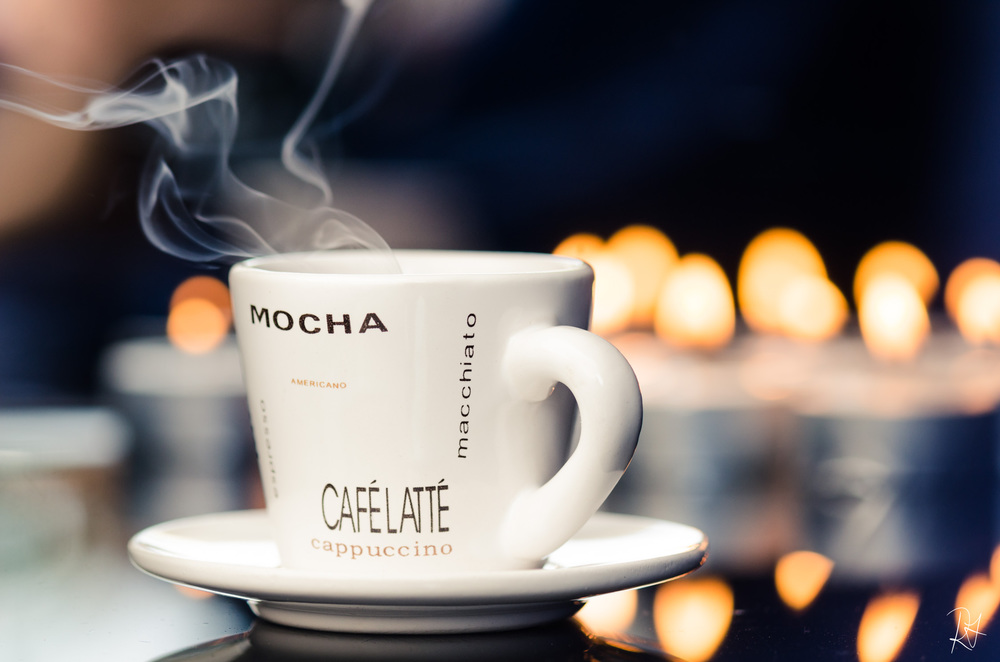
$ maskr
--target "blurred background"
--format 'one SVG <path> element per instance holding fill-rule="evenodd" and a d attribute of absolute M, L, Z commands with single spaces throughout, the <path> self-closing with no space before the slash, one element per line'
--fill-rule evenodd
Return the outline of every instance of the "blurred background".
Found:
<path fill-rule="evenodd" d="M 584 0 L 373 0 L 337 81 L 308 133 L 322 153 L 336 206 L 364 220 L 392 246 L 568 252 L 590 260 L 598 274 L 597 315 L 635 293 L 598 264 L 613 252 L 603 240 L 636 225 L 640 246 L 669 246 L 650 260 L 664 267 L 689 254 L 707 255 L 723 290 L 678 284 L 701 305 L 721 291 L 722 330 L 694 340 L 672 321 L 635 313 L 596 329 L 614 341 L 636 366 L 647 407 L 641 450 L 609 509 L 679 520 L 706 529 L 713 544 L 712 592 L 723 575 L 725 623 L 715 647 L 682 658 L 749 659 L 756 631 L 771 639 L 851 621 L 820 647 L 833 658 L 854 645 L 861 611 L 891 581 L 909 631 L 918 612 L 908 588 L 932 578 L 933 611 L 920 611 L 917 650 L 944 651 L 953 626 L 945 622 L 963 578 L 986 577 L 996 542 L 996 407 L 1000 397 L 1000 275 L 988 283 L 985 329 L 965 334 L 944 302 L 945 281 L 968 258 L 1000 259 L 1000 4 L 986 0 L 916 3 L 899 0 L 720 0 L 613 3 Z M 29 589 L 99 549 L 122 555 L 126 537 L 142 526 L 176 516 L 261 505 L 225 288 L 227 261 L 197 265 L 157 250 L 139 227 L 137 190 L 154 132 L 143 125 L 98 132 L 69 131 L 0 109 L 0 534 L 0 571 Z M 148 59 L 207 53 L 232 63 L 239 76 L 240 125 L 230 165 L 243 180 L 279 195 L 290 190 L 278 159 L 283 139 L 316 90 L 346 10 L 334 0 L 174 0 L 153 5 L 122 0 L 0 0 L 0 62 L 69 81 L 125 86 Z M 806 244 L 808 268 L 837 291 L 830 329 L 797 337 L 759 319 L 738 290 L 752 240 L 771 228 L 788 228 Z M 890 239 L 918 249 L 919 278 L 934 281 L 919 297 L 921 336 L 911 352 L 873 348 L 862 321 L 855 274 L 869 249 Z M 172 619 L 217 623 L 212 630 L 180 629 L 163 650 L 247 627 L 249 616 L 229 603 L 204 619 L 176 592 L 151 598 Z M 770 573 L 793 553 L 819 554 L 790 584 L 818 586 L 809 599 L 777 597 Z M 18 639 L 18 625 L 48 607 L 0 624 L 0 640 L 20 642 L 23 659 L 51 659 L 49 650 Z M 10 69 L 0 68 L 0 100 L 35 100 L 38 91 Z M 848 582 L 804 621 L 800 615 L 823 588 L 832 567 Z M 999 556 L 984 600 L 1000 603 Z M 128 600 L 142 601 L 159 590 L 125 583 Z M 808 320 L 825 315 L 808 306 L 829 292 L 797 298 Z M 84 96 L 69 89 L 49 104 L 82 106 Z M 814 642 L 795 638 L 785 652 L 812 651 Z M 653 610 L 652 594 L 643 594 L 638 609 Z M 78 596 L 105 584 L 82 582 Z"/>
<path fill-rule="evenodd" d="M 607 234 L 628 223 L 643 222 L 663 229 L 681 251 L 710 253 L 733 278 L 742 251 L 754 234 L 774 225 L 803 231 L 823 253 L 833 281 L 846 290 L 863 252 L 879 241 L 898 238 L 918 244 L 944 273 L 971 255 L 998 256 L 996 186 L 997 49 L 992 38 L 997 9 L 989 2 L 674 2 L 620 8 L 597 2 L 379 2 L 373 5 L 343 72 L 313 130 L 331 174 L 337 205 L 359 216 L 396 246 L 434 246 L 549 251 L 573 231 Z M 6 112 L 0 122 L 4 147 L 0 165 L 0 391 L 6 398 L 84 396 L 94 392 L 94 356 L 125 318 L 163 314 L 173 287 L 193 266 L 161 254 L 144 239 L 135 217 L 137 181 L 152 133 L 142 127 L 95 133 L 65 131 Z M 240 131 L 233 162 L 237 172 L 277 156 L 281 140 L 317 86 L 341 9 L 337 2 L 256 0 L 236 11 L 223 2 L 174 2 L 146 11 L 109 0 L 57 4 L 5 1 L 0 8 L 0 59 L 53 76 L 121 83 L 148 58 L 197 51 L 211 52 L 235 64 L 240 75 Z M 49 322 L 57 310 L 72 332 Z"/>

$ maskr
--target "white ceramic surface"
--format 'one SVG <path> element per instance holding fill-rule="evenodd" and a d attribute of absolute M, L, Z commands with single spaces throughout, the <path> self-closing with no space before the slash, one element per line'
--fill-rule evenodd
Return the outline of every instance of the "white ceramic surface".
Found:
<path fill-rule="evenodd" d="M 134 565 L 157 578 L 247 600 L 261 618 L 285 625 L 331 631 L 385 633 L 448 633 L 513 629 L 557 620 L 573 614 L 587 597 L 659 583 L 696 570 L 706 559 L 708 542 L 700 529 L 654 519 L 598 512 L 572 539 L 550 555 L 544 568 L 506 571 L 475 571 L 404 578 L 378 578 L 282 568 L 265 510 L 254 510 L 198 516 L 155 525 L 135 535 L 127 546 Z"/>
<path fill-rule="evenodd" d="M 590 315 L 593 272 L 583 261 L 545 254 L 456 251 L 394 251 L 401 273 L 369 273 L 372 255 L 361 250 L 270 255 L 235 264 L 230 275 L 235 325 L 243 366 L 266 501 L 283 565 L 290 568 L 407 578 L 429 573 L 538 568 L 543 558 L 569 539 L 600 508 L 633 456 L 642 415 L 640 391 L 630 365 L 613 345 L 586 330 Z M 578 439 L 573 443 L 576 409 L 580 419 Z"/>

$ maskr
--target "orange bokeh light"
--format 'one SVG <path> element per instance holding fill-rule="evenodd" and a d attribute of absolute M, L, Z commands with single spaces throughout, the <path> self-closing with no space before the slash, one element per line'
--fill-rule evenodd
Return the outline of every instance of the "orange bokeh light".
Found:
<path fill-rule="evenodd" d="M 864 292 L 872 280 L 885 274 L 895 274 L 907 280 L 915 289 L 925 306 L 932 300 L 939 286 L 939 278 L 935 268 L 927 256 L 913 245 L 898 241 L 889 241 L 878 244 L 867 252 L 860 261 L 855 273 L 854 286 L 855 303 L 860 307 Z"/>
<path fill-rule="evenodd" d="M 594 271 L 593 309 L 591 327 L 594 332 L 603 335 L 612 335 L 627 329 L 632 319 L 635 303 L 636 286 L 633 274 L 627 265 L 625 257 L 609 250 L 606 243 L 597 235 L 586 233 L 577 233 L 563 240 L 552 253 L 586 261 Z"/>
<path fill-rule="evenodd" d="M 841 331 L 848 318 L 848 309 L 846 299 L 837 287 L 826 278 L 813 274 L 800 274 L 793 277 L 783 289 L 778 301 L 778 317 L 780 330 L 784 335 L 797 340 L 809 342 L 821 342 L 834 337 Z"/>
<path fill-rule="evenodd" d="M 654 626 L 660 644 L 666 652 L 691 662 L 704 662 L 712 657 L 725 638 L 732 620 L 734 601 L 732 589 L 723 580 L 713 577 L 682 579 L 661 585 L 655 594 L 653 610 Z"/>
<path fill-rule="evenodd" d="M 591 633 L 600 636 L 608 636 L 619 635 L 627 631 L 633 622 L 638 608 L 638 590 L 627 590 L 596 596 L 588 599 L 583 608 L 577 613 L 576 618 Z"/>
<path fill-rule="evenodd" d="M 918 292 L 909 280 L 894 274 L 884 274 L 869 281 L 864 291 L 860 294 L 859 323 L 863 339 L 871 354 L 882 361 L 899 362 L 912 360 L 916 356 L 930 332 L 930 322 L 926 308 Z"/>
<path fill-rule="evenodd" d="M 979 257 L 968 259 L 959 264 L 949 275 L 944 292 L 944 301 L 946 310 L 952 319 L 956 319 L 960 299 L 967 285 L 981 276 L 990 275 L 1000 275 L 1000 263 L 992 259 Z"/>
<path fill-rule="evenodd" d="M 194 276 L 181 283 L 175 290 L 171 298 L 166 330 L 167 336 L 172 344 L 183 351 L 194 354 L 206 353 L 218 346 L 227 335 L 232 321 L 232 312 L 229 291 L 225 284 L 214 278 L 207 276 Z"/>
<path fill-rule="evenodd" d="M 607 250 L 617 256 L 630 272 L 632 276 L 634 293 L 634 304 L 632 314 L 632 324 L 639 327 L 650 327 L 653 323 L 658 296 L 667 273 L 678 259 L 678 253 L 674 245 L 666 235 L 658 229 L 644 225 L 630 225 L 614 233 L 609 239 L 606 245 Z"/>
<path fill-rule="evenodd" d="M 957 624 L 967 622 L 978 623 L 978 629 L 985 628 L 991 620 L 1000 604 L 1000 588 L 987 573 L 977 573 L 970 576 L 962 583 L 956 596 L 954 616 Z"/>
<path fill-rule="evenodd" d="M 605 248 L 605 243 L 603 239 L 595 234 L 587 233 L 577 233 L 561 241 L 558 246 L 554 249 L 553 254 L 576 258 L 582 260 L 587 261 L 594 255 L 602 253 Z"/>
<path fill-rule="evenodd" d="M 908 637 L 919 608 L 919 598 L 914 592 L 887 594 L 873 598 L 868 604 L 862 616 L 858 633 L 858 655 L 861 662 L 890 662 L 897 657 Z"/>
<path fill-rule="evenodd" d="M 816 599 L 831 574 L 834 564 L 832 560 L 818 553 L 809 551 L 795 551 L 784 555 L 778 560 L 775 570 L 775 584 L 779 596 L 785 604 L 797 611 L 805 609 Z"/>
<path fill-rule="evenodd" d="M 193 600 L 200 601 L 210 599 L 216 596 L 213 593 L 203 590 L 183 585 L 177 584 L 174 587 L 178 593 Z"/>
<path fill-rule="evenodd" d="M 784 288 L 802 274 L 826 278 L 826 269 L 818 250 L 806 237 L 797 231 L 785 228 L 773 228 L 761 233 L 748 244 L 740 261 L 737 278 L 737 297 L 742 316 L 753 330 L 766 333 L 781 333 L 780 303 Z"/>
<path fill-rule="evenodd" d="M 169 308 L 171 311 L 177 305 L 189 299 L 203 299 L 213 304 L 231 321 L 232 314 L 229 290 L 225 284 L 217 279 L 209 276 L 195 276 L 184 280 L 174 291 L 171 297 Z"/>
<path fill-rule="evenodd" d="M 631 273 L 618 257 L 606 252 L 590 256 L 587 261 L 594 271 L 593 311 L 591 327 L 594 332 L 603 335 L 611 335 L 625 330 L 629 326 L 635 299 L 634 285 Z"/>
<path fill-rule="evenodd" d="M 167 336 L 171 343 L 183 351 L 194 354 L 199 354 L 209 352 L 220 344 L 229 331 L 229 320 L 214 303 L 201 299 L 188 299 L 177 304 L 170 312 L 167 322 Z"/>
<path fill-rule="evenodd" d="M 721 267 L 710 257 L 699 254 L 690 254 L 681 258 L 667 274 L 659 296 L 655 320 L 655 329 L 658 336 L 677 347 L 705 350 L 717 350 L 729 343 L 735 331 L 735 310 L 732 293 L 727 279 Z"/>
<path fill-rule="evenodd" d="M 970 343 L 975 345 L 1000 344 L 1000 273 L 982 273 L 966 281 L 961 290 L 956 295 L 954 318 L 956 325 L 963 337 Z"/>

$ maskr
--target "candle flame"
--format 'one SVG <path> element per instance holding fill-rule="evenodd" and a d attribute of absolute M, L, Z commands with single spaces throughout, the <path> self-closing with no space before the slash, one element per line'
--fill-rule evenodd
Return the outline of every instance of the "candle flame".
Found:
<path fill-rule="evenodd" d="M 806 237 L 797 231 L 785 228 L 773 228 L 761 233 L 749 243 L 742 256 L 737 274 L 737 296 L 741 312 L 749 327 L 759 332 L 776 333 L 781 331 L 779 307 L 783 291 L 797 276 L 808 275 L 826 278 L 826 268 L 818 251 Z"/>
<path fill-rule="evenodd" d="M 589 632 L 599 636 L 612 636 L 626 632 L 633 622 L 638 608 L 638 591 L 634 589 L 596 596 L 589 599 L 581 610 L 577 613 L 576 618 Z"/>
<path fill-rule="evenodd" d="M 960 300 L 956 322 L 961 334 L 971 343 L 977 345 L 1000 344 L 1000 274 L 983 275 L 969 284 Z"/>
<path fill-rule="evenodd" d="M 939 278 L 935 268 L 927 256 L 917 248 L 909 243 L 898 241 L 889 241 L 878 244 L 868 251 L 862 258 L 855 273 L 854 288 L 855 303 L 860 307 L 863 294 L 872 280 L 886 274 L 896 274 L 909 282 L 917 292 L 925 306 L 932 300 L 939 286 Z"/>
<path fill-rule="evenodd" d="M 655 321 L 655 332 L 665 340 L 679 347 L 707 350 L 716 350 L 726 345 L 731 339 L 735 331 L 735 311 L 732 293 L 727 279 L 721 267 L 710 257 L 700 254 L 690 254 L 680 259 L 667 274 L 659 297 Z"/>
<path fill-rule="evenodd" d="M 975 345 L 1000 344 L 1000 263 L 986 258 L 972 258 L 960 264 L 949 277 L 945 290 L 945 302 L 946 310 L 955 322 L 962 336 L 969 342 Z"/>
<path fill-rule="evenodd" d="M 960 302 L 963 294 L 970 283 L 983 276 L 990 275 L 1000 275 L 1000 263 L 988 258 L 977 257 L 967 259 L 958 265 L 949 275 L 944 292 L 944 301 L 946 310 L 952 319 L 957 319 Z"/>
<path fill-rule="evenodd" d="M 166 329 L 167 336 L 172 344 L 183 351 L 194 354 L 209 352 L 220 344 L 229 331 L 232 315 L 228 289 L 222 282 L 207 276 L 195 276 L 185 281 L 175 290 L 171 300 Z"/>
<path fill-rule="evenodd" d="M 783 289 L 778 302 L 778 312 L 779 328 L 783 334 L 794 339 L 809 342 L 821 342 L 836 336 L 847 322 L 848 310 L 846 299 L 837 287 L 826 278 L 813 274 L 801 274 L 794 277 Z"/>
<path fill-rule="evenodd" d="M 590 257 L 602 253 L 605 249 L 605 243 L 603 239 L 595 234 L 587 233 L 577 233 L 561 241 L 554 250 L 553 254 L 576 258 L 581 260 L 588 261 Z"/>
<path fill-rule="evenodd" d="M 969 576 L 962 584 L 956 596 L 954 616 L 958 626 L 963 622 L 979 623 L 977 629 L 982 629 L 986 627 L 1000 605 L 1000 588 L 987 573 L 977 573 Z"/>
<path fill-rule="evenodd" d="M 632 324 L 637 327 L 648 328 L 653 324 L 658 296 L 668 272 L 678 259 L 678 254 L 674 245 L 662 231 L 646 225 L 632 225 L 621 229 L 612 235 L 607 242 L 607 250 L 618 256 L 621 261 L 631 272 L 635 295 L 632 316 Z"/>
<path fill-rule="evenodd" d="M 588 261 L 594 272 L 593 312 L 591 326 L 594 332 L 603 335 L 611 335 L 625 330 L 628 326 L 631 316 L 635 295 L 632 276 L 627 267 L 613 254 L 605 252 L 591 257 Z"/>
<path fill-rule="evenodd" d="M 944 306 L 953 320 L 958 314 L 958 304 L 963 292 L 968 284 L 981 276 L 992 274 L 1000 275 L 1000 262 L 986 257 L 971 257 L 953 269 L 944 288 Z"/>
<path fill-rule="evenodd" d="M 655 594 L 653 610 L 654 625 L 658 640 L 665 651 L 690 662 L 703 662 L 710 659 L 724 640 L 730 626 L 733 612 L 734 598 L 731 588 L 719 578 L 707 577 L 696 579 L 682 579 L 661 585 Z"/>
<path fill-rule="evenodd" d="M 879 596 L 872 599 L 863 613 L 858 632 L 858 655 L 861 662 L 890 662 L 898 656 L 910 632 L 919 607 L 919 598 L 915 593 L 905 592 Z"/>
<path fill-rule="evenodd" d="M 820 554 L 809 551 L 795 551 L 784 555 L 778 560 L 775 570 L 775 581 L 777 592 L 784 603 L 796 611 L 800 611 L 811 605 L 825 585 L 832 571 L 834 564 L 832 560 Z"/>
<path fill-rule="evenodd" d="M 907 361 L 913 359 L 919 351 L 930 331 L 930 323 L 926 308 L 918 292 L 909 280 L 894 274 L 884 274 L 869 281 L 860 296 L 859 323 L 864 342 L 873 356 L 883 361 Z"/>
<path fill-rule="evenodd" d="M 227 286 L 218 279 L 208 276 L 201 275 L 191 277 L 182 282 L 174 291 L 171 297 L 169 308 L 171 310 L 180 303 L 189 299 L 204 299 L 215 305 L 226 317 L 231 322 L 232 312 L 230 294 Z"/>
<path fill-rule="evenodd" d="M 626 329 L 631 319 L 635 298 L 635 284 L 632 273 L 621 257 L 608 249 L 606 243 L 596 235 L 585 233 L 578 233 L 562 241 L 552 253 L 575 258 L 588 262 L 594 272 L 593 311 L 591 325 L 593 332 L 603 335 L 611 335 Z"/>

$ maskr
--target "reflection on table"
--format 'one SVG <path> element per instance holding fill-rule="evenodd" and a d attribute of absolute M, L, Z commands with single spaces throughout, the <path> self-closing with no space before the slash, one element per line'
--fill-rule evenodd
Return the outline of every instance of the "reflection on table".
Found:
<path fill-rule="evenodd" d="M 1000 555 L 995 553 L 993 456 L 995 420 L 980 420 L 943 446 L 927 439 L 933 428 L 919 425 L 889 445 L 904 471 L 872 473 L 872 442 L 859 444 L 874 424 L 835 428 L 820 420 L 806 421 L 811 453 L 792 463 L 767 454 L 784 448 L 766 426 L 742 429 L 763 433 L 754 446 L 694 443 L 730 429 L 719 411 L 671 421 L 667 410 L 655 412 L 643 434 L 669 429 L 674 449 L 685 458 L 641 454 L 607 507 L 689 523 L 708 532 L 711 543 L 709 562 L 694 574 L 661 585 L 591 598 L 577 617 L 547 626 L 492 634 L 409 636 L 364 636 L 294 630 L 255 619 L 243 601 L 176 587 L 143 574 L 128 563 L 124 543 L 139 529 L 164 519 L 228 508 L 260 507 L 259 479 L 243 468 L 240 449 L 252 449 L 238 397 L 224 389 L 213 407 L 208 397 L 151 404 L 149 398 L 171 399 L 170 393 L 149 394 L 107 407 L 27 408 L 0 412 L 0 650 L 4 661 L 117 660 L 509 659 L 514 660 L 750 660 L 793 659 L 877 661 L 935 659 L 972 649 L 989 658 L 995 655 L 991 620 L 1000 598 Z M 168 441 L 178 416 L 190 424 L 200 415 L 209 431 L 196 448 Z M 193 474 L 218 490 L 203 493 L 187 489 Z M 977 450 L 974 456 L 950 452 L 956 442 Z M 695 474 L 716 486 L 705 491 Z M 207 493 L 203 500 L 172 497 Z M 656 440 L 643 439 L 646 449 L 657 449 Z M 169 410 L 166 417 L 136 414 Z M 826 482 L 803 478 L 826 475 Z"/>

